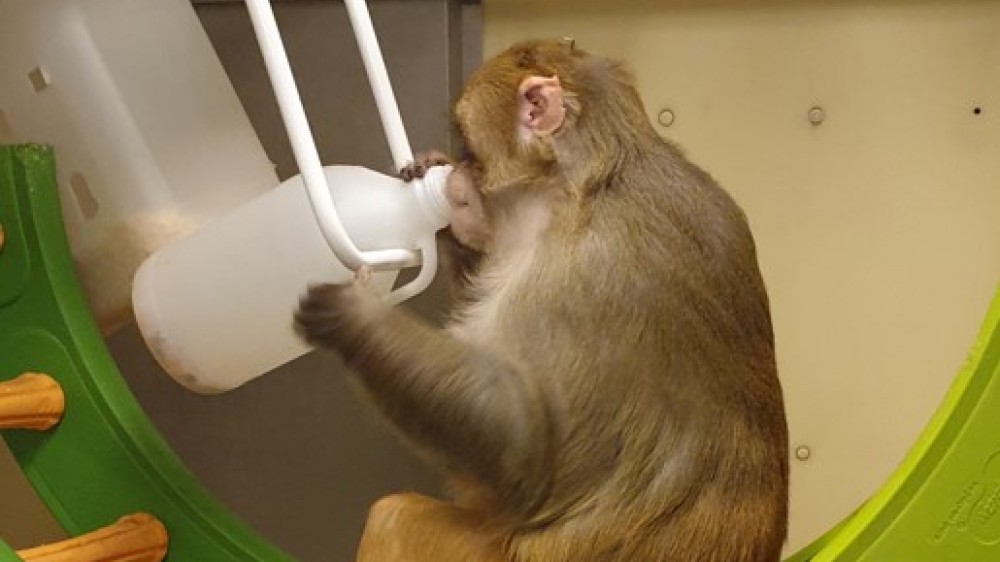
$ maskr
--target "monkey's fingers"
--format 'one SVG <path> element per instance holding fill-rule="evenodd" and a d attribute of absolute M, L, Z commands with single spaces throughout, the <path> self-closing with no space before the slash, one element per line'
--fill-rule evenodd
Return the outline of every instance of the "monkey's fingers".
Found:
<path fill-rule="evenodd" d="M 294 314 L 294 328 L 296 333 L 309 344 L 315 346 L 326 346 L 342 325 L 342 312 L 339 303 L 345 287 L 340 285 L 328 284 L 310 286 L 306 294 L 300 299 L 298 308 Z"/>
<path fill-rule="evenodd" d="M 355 283 L 363 287 L 370 287 L 373 275 L 373 271 L 371 267 L 367 265 L 363 265 L 355 272 Z"/>
<path fill-rule="evenodd" d="M 433 150 L 427 152 L 419 153 L 415 156 L 414 161 L 401 169 L 399 173 L 401 179 L 407 182 L 424 177 L 428 169 L 432 167 L 450 164 L 451 160 L 447 155 L 439 151 Z"/>

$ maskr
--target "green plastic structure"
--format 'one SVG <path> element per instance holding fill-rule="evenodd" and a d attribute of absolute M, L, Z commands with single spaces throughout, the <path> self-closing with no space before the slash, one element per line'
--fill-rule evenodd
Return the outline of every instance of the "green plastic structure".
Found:
<path fill-rule="evenodd" d="M 11 548 L 0 539 L 0 562 L 21 562 L 21 560 Z"/>
<path fill-rule="evenodd" d="M 957 562 L 983 562 L 1000 560 L 1000 460 L 1000 295 L 999 291 L 995 296 L 969 356 L 938 409 L 901 464 L 884 485 L 848 519 L 788 561 Z"/>
<path fill-rule="evenodd" d="M 66 412 L 60 424 L 48 432 L 9 430 L 3 436 L 36 491 L 69 535 L 81 534 L 115 522 L 120 516 L 141 511 L 155 515 L 167 528 L 171 538 L 167 561 L 288 561 L 292 559 L 262 539 L 215 501 L 175 456 L 145 416 L 125 384 L 100 335 L 76 279 L 62 223 L 51 148 L 35 145 L 0 147 L 0 218 L 7 240 L 0 254 L 0 380 L 11 379 L 26 371 L 47 373 L 61 384 L 66 400 Z M 0 545 L 0 560 L 19 560 L 8 549 Z"/>
<path fill-rule="evenodd" d="M 286 561 L 291 559 L 258 536 L 213 500 L 178 460 L 148 421 L 123 381 L 100 336 L 76 280 L 61 219 L 52 152 L 45 146 L 0 147 L 0 220 L 6 231 L 7 243 L 0 253 L 0 380 L 11 379 L 25 371 L 44 372 L 61 382 L 67 400 L 63 422 L 50 432 L 10 431 L 4 437 L 30 481 L 67 532 L 74 535 L 109 524 L 124 514 L 145 510 L 160 519 L 171 534 L 167 561 Z M 889 562 L 982 562 L 1000 560 L 1000 376 L 1000 297 L 997 293 L 969 358 L 936 413 L 897 471 L 856 513 L 792 558 L 788 562 L 866 561 Z M 0 562 L 20 559 L 0 540 Z"/>

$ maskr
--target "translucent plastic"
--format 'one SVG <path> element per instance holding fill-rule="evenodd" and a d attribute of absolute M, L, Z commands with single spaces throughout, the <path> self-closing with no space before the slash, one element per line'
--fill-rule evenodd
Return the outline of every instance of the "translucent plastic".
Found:
<path fill-rule="evenodd" d="M 160 364 L 171 376 L 190 389 L 203 393 L 222 392 L 236 387 L 279 366 L 309 350 L 292 331 L 292 312 L 308 284 L 326 282 L 349 283 L 354 273 L 334 258 L 315 220 L 300 176 L 295 177 L 233 212 L 215 220 L 189 236 L 159 250 L 141 266 L 134 280 L 133 304 L 137 321 L 146 343 Z M 442 190 L 450 167 L 433 167 L 423 183 L 412 185 L 361 167 L 329 166 L 324 169 L 336 205 L 348 234 L 362 250 L 397 248 L 416 250 L 433 247 L 435 232 L 447 224 L 447 206 Z M 376 290 L 388 294 L 398 271 L 376 272 L 373 283 Z M 424 261 L 422 274 L 429 283 L 435 263 Z M 410 293 L 392 295 L 395 301 L 408 297 Z"/>
<path fill-rule="evenodd" d="M 156 248 L 197 228 L 207 219 L 230 210 L 276 185 L 278 180 L 189 1 L 63 0 L 56 2 L 3 2 L 0 19 L 0 142 L 36 142 L 54 145 L 58 158 L 58 176 L 64 223 L 88 299 L 101 327 L 108 333 L 129 320 L 130 279 L 143 259 Z"/>

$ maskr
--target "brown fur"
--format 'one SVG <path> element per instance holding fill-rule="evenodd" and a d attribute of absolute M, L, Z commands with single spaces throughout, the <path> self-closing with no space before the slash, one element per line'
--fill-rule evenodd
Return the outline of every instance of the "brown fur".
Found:
<path fill-rule="evenodd" d="M 500 535 L 506 559 L 521 562 L 777 562 L 786 531 L 788 474 L 786 429 L 767 299 L 745 215 L 712 179 L 653 131 L 629 74 L 620 65 L 557 41 L 519 43 L 485 64 L 470 80 L 454 112 L 473 158 L 466 173 L 454 174 L 452 191 L 467 189 L 484 211 L 477 231 L 491 234 L 476 252 L 466 300 L 442 332 L 378 301 L 363 285 L 313 287 L 297 313 L 298 327 L 310 342 L 337 350 L 358 375 L 362 387 L 384 414 L 419 448 L 458 481 L 456 507 L 491 530 L 480 537 L 459 525 L 452 529 L 472 542 Z M 528 76 L 559 77 L 566 119 L 555 133 L 529 138 L 517 132 L 519 84 Z M 427 534 L 413 533 L 406 540 L 425 541 Z"/>
<path fill-rule="evenodd" d="M 414 494 L 397 494 L 380 499 L 371 507 L 359 547 L 356 562 L 505 562 L 500 536 L 483 515 L 464 510 L 448 503 Z"/>

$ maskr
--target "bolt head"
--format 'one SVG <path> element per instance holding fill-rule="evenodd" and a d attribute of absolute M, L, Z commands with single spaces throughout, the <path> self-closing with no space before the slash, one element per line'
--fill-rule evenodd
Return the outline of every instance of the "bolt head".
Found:
<path fill-rule="evenodd" d="M 808 111 L 807 117 L 810 123 L 814 125 L 818 125 L 822 123 L 825 119 L 825 111 L 822 107 L 818 106 L 812 106 Z"/>
<path fill-rule="evenodd" d="M 672 125 L 675 119 L 675 114 L 671 109 L 665 108 L 660 111 L 657 118 L 659 124 L 665 127 L 668 127 Z"/>

